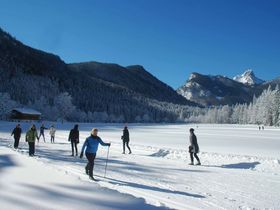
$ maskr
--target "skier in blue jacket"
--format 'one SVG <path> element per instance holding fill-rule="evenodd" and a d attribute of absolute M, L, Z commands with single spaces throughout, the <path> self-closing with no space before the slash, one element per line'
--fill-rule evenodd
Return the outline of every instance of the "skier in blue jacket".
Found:
<path fill-rule="evenodd" d="M 103 146 L 111 146 L 111 143 L 104 143 L 101 138 L 97 136 L 98 132 L 98 129 L 92 129 L 91 136 L 88 137 L 84 143 L 81 151 L 80 158 L 83 158 L 84 149 L 87 158 L 88 160 L 88 162 L 85 168 L 86 174 L 88 174 L 90 179 L 93 180 L 95 180 L 93 176 L 94 161 L 95 159 L 99 144 L 100 144 Z"/>

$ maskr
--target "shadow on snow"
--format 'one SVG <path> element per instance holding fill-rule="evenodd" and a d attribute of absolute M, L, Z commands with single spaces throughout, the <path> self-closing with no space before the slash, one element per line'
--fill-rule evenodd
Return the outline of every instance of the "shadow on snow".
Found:
<path fill-rule="evenodd" d="M 223 168 L 238 169 L 254 169 L 258 164 L 259 166 L 260 162 L 240 162 L 242 163 L 229 164 L 220 166 Z"/>

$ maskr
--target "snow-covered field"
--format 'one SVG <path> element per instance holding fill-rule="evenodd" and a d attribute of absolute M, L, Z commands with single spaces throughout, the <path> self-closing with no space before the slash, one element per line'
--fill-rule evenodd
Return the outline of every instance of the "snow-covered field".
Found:
<path fill-rule="evenodd" d="M 76 209 L 80 207 L 84 209 L 152 209 L 157 207 L 161 208 L 186 209 L 280 209 L 280 129 L 268 127 L 260 132 L 256 126 L 226 125 L 129 125 L 131 139 L 132 155 L 123 155 L 120 137 L 122 133 L 122 125 L 116 124 L 80 124 L 81 138 L 79 149 L 93 127 L 99 128 L 99 136 L 105 141 L 112 142 L 108 165 L 107 177 L 103 179 L 107 147 L 100 147 L 93 175 L 101 181 L 92 183 L 84 173 L 84 167 L 86 160 L 70 156 L 70 145 L 67 141 L 69 130 L 74 125 L 70 123 L 56 125 L 58 129 L 55 144 L 51 144 L 47 134 L 47 143 L 40 142 L 36 148 L 37 157 L 31 158 L 27 154 L 27 145 L 22 138 L 19 151 L 13 151 L 8 145 L 12 143 L 10 132 L 16 123 L 6 122 L 0 122 L 0 197 L 1 209 Z M 201 151 L 199 155 L 203 166 L 189 166 L 188 141 L 188 131 L 189 127 L 194 127 L 197 135 Z M 25 123 L 21 125 L 25 132 L 30 124 Z M 49 127 L 49 123 L 44 123 Z"/>

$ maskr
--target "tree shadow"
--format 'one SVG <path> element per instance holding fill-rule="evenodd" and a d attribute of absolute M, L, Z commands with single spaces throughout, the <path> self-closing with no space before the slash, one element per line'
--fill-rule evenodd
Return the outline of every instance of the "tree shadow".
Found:
<path fill-rule="evenodd" d="M 173 169 L 168 169 L 170 170 L 182 172 L 186 172 L 201 173 L 212 173 L 212 172 L 208 170 L 204 170 L 192 169 L 186 169 L 182 168 L 182 169 L 175 168 Z"/>
<path fill-rule="evenodd" d="M 53 144 L 62 145 L 70 145 L 70 143 L 68 142 L 56 142 Z"/>
<path fill-rule="evenodd" d="M 103 209 L 113 209 L 128 210 L 133 209 L 137 210 L 146 209 L 150 210 L 159 209 L 163 209 L 167 210 L 169 208 L 163 207 L 159 208 L 145 203 L 145 199 L 137 198 L 127 194 L 119 193 L 118 191 L 98 186 L 94 183 L 90 183 L 82 186 L 78 185 L 58 184 L 48 187 L 29 184 L 20 184 L 24 187 L 34 192 L 40 198 L 48 200 L 56 200 L 59 198 L 58 202 L 53 204 L 58 207 L 57 208 L 65 206 L 66 201 L 70 206 L 72 202 L 74 205 L 77 204 L 85 209 Z M 41 205 L 40 208 L 50 208 L 50 206 L 44 206 L 46 202 L 42 202 L 45 203 Z M 17 203 L 19 204 L 22 202 L 18 200 Z"/>
<path fill-rule="evenodd" d="M 18 166 L 18 165 L 13 159 L 11 156 L 11 155 L 6 154 L 4 155 L 0 155 L 0 176 L 3 175 L 4 175 L 5 170 L 9 168 Z M 2 184 L 3 183 L 0 183 L 0 187 Z"/>
<path fill-rule="evenodd" d="M 15 162 L 11 156 L 12 155 L 1 155 L 0 158 L 0 171 L 1 171 L 9 167 L 13 167 L 17 166 L 16 162 Z"/>
<path fill-rule="evenodd" d="M 142 173 L 149 178 L 154 178 L 155 174 L 159 170 L 163 170 L 161 166 L 152 165 L 154 166 L 145 167 L 137 163 L 131 162 L 124 160 L 114 159 L 113 155 L 108 161 L 108 166 L 114 168 L 113 171 L 117 173 L 120 173 L 127 176 L 131 176 L 132 173 L 137 173 L 140 177 Z M 42 157 L 43 161 L 47 161 L 51 160 L 57 162 L 67 162 L 74 166 L 85 166 L 87 162 L 86 158 L 81 159 L 78 157 L 74 157 L 70 156 L 70 150 L 48 150 L 45 148 L 39 148 L 35 150 L 37 155 L 38 153 L 39 161 Z M 167 167 L 163 169 L 169 171 L 187 172 L 200 173 L 210 173 L 210 171 L 202 170 L 197 170 L 181 168 L 175 168 Z M 95 167 L 94 172 L 99 171 L 104 170 L 106 158 L 102 157 L 97 157 L 95 161 Z M 81 168 L 81 172 L 83 172 L 84 168 Z"/>
<path fill-rule="evenodd" d="M 190 193 L 179 191 L 174 190 L 174 191 L 169 189 L 165 189 L 153 186 L 150 186 L 142 184 L 131 182 L 119 180 L 107 177 L 106 180 L 110 180 L 108 182 L 111 184 L 115 185 L 128 186 L 135 188 L 144 189 L 152 191 L 162 192 L 165 193 L 176 194 L 190 197 L 199 198 L 205 198 L 205 196 L 197 194 Z"/>
<path fill-rule="evenodd" d="M 155 174 L 157 174 L 159 170 L 174 170 L 190 172 L 204 172 L 206 171 L 193 170 L 170 168 L 163 169 L 162 166 L 155 166 L 145 167 L 137 163 L 130 162 L 124 161 L 126 160 L 109 159 L 107 163 L 113 165 L 115 173 L 120 173 L 124 175 L 129 176 L 133 173 L 137 172 L 137 176 L 141 176 L 143 173 L 148 178 L 155 178 Z M 47 161 L 51 160 L 59 163 L 62 162 L 67 162 L 71 164 L 77 164 L 80 166 L 86 164 L 87 160 L 69 156 L 69 150 L 46 150 L 46 148 L 39 148 L 35 151 L 39 156 L 39 161 L 42 157 L 43 160 Z M 143 189 L 156 192 L 168 193 L 172 194 L 197 198 L 205 198 L 205 196 L 186 192 L 167 189 L 156 186 L 150 186 L 143 184 L 109 178 L 108 179 L 109 184 L 118 185 L 129 186 L 134 188 Z M 96 165 L 105 165 L 106 158 L 101 157 L 96 160 Z M 54 193 L 56 192 L 52 192 L 51 195 L 58 196 L 60 196 Z M 83 173 L 83 169 L 81 169 L 81 173 Z M 44 191 L 44 188 L 39 190 Z M 98 171 L 102 170 L 100 168 Z"/>

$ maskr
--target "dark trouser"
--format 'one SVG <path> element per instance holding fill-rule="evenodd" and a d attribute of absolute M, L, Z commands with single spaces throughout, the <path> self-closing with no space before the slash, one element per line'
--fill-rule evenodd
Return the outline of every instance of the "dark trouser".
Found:
<path fill-rule="evenodd" d="M 17 149 L 19 144 L 20 137 L 14 137 L 14 148 Z"/>
<path fill-rule="evenodd" d="M 52 136 L 51 137 L 51 143 L 54 143 L 54 138 L 56 137 Z"/>
<path fill-rule="evenodd" d="M 38 138 L 38 143 L 39 141 L 41 136 L 43 136 L 43 139 L 45 143 L 45 138 L 44 133 L 39 132 L 41 133 L 40 134 Z"/>
<path fill-rule="evenodd" d="M 129 146 L 129 141 L 123 141 L 123 153 L 125 153 L 125 145 L 129 150 L 130 153 L 131 151 L 131 150 Z"/>
<path fill-rule="evenodd" d="M 73 140 L 71 140 L 72 156 L 73 154 L 74 156 L 74 149 L 75 147 L 76 156 L 78 154 L 77 143 L 77 141 Z"/>
<path fill-rule="evenodd" d="M 92 177 L 93 177 L 94 159 L 95 161 L 96 153 L 86 153 L 86 156 L 88 160 L 88 162 L 86 166 L 86 170 L 91 178 Z"/>
<path fill-rule="evenodd" d="M 195 153 L 191 152 L 190 154 L 191 162 L 193 163 L 194 160 L 193 155 L 195 157 L 198 162 L 200 162 L 199 157 L 198 159 L 197 153 Z"/>
<path fill-rule="evenodd" d="M 29 153 L 30 157 L 32 155 L 34 155 L 35 151 L 35 142 L 28 142 L 29 146 Z"/>

